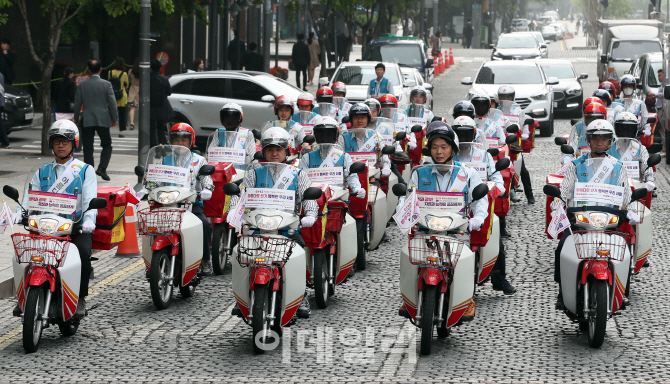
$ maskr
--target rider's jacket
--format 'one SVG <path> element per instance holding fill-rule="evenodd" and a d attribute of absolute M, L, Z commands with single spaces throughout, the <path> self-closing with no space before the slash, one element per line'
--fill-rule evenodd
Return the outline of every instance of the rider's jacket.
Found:
<path fill-rule="evenodd" d="M 458 155 L 454 157 L 454 160 L 462 164 L 469 163 L 480 163 L 486 166 L 487 180 L 489 181 L 493 181 L 501 192 L 504 193 L 505 187 L 502 175 L 495 170 L 495 163 L 491 155 L 485 149 L 481 149 L 470 146 L 470 148 L 466 151 L 463 150 L 463 143 L 461 143 L 461 147 L 459 150 Z"/>
<path fill-rule="evenodd" d="M 640 129 L 651 128 L 647 126 L 648 112 L 645 104 L 642 100 L 634 99 L 631 95 L 631 97 L 619 99 L 615 100 L 615 103 L 621 103 L 623 111 L 631 112 L 639 118 L 639 125 Z"/>
<path fill-rule="evenodd" d="M 360 188 L 361 184 L 357 174 L 355 173 L 350 174 L 349 169 L 353 162 L 350 155 L 335 147 L 331 147 L 324 157 L 321 149 L 316 149 L 308 153 L 308 156 L 303 156 L 298 167 L 302 170 L 310 168 L 331 167 L 342 167 L 344 176 L 347 181 L 349 187 L 353 190 Z M 330 157 L 330 160 L 324 166 L 324 160 Z M 329 162 L 333 165 L 328 165 Z"/>
<path fill-rule="evenodd" d="M 377 149 L 382 150 L 382 137 L 373 130 L 365 130 L 365 134 L 359 137 L 360 132 L 356 132 L 356 129 L 352 129 L 340 135 L 338 139 L 338 143 L 347 153 L 356 152 L 373 152 Z M 391 165 L 390 160 L 387 155 L 383 155 L 380 162 L 380 168 L 387 168 Z"/>
<path fill-rule="evenodd" d="M 649 156 L 649 154 L 645 146 L 636 140 L 616 140 L 607 153 L 624 163 L 624 168 L 627 162 L 638 162 L 639 164 L 638 168 L 640 173 L 644 171 L 644 175 L 639 174 L 630 176 L 633 178 L 640 181 L 642 175 L 646 181 L 653 181 L 655 180 L 653 167 L 647 167 L 647 163 Z"/>
<path fill-rule="evenodd" d="M 292 120 L 297 123 L 304 124 L 309 124 L 314 125 L 318 116 L 320 116 L 313 111 L 310 114 L 310 116 L 309 121 L 305 122 L 301 122 L 300 113 L 300 111 L 296 111 L 293 115 L 291 119 Z"/>
<path fill-rule="evenodd" d="M 590 151 L 586 139 L 586 127 L 583 120 L 576 123 L 573 127 L 568 137 L 568 143 L 574 150 L 576 154 L 580 154 L 580 150 Z"/>
<path fill-rule="evenodd" d="M 228 143 L 227 144 L 225 132 L 232 132 L 227 130 L 224 128 L 219 128 L 214 140 L 210 143 L 210 147 L 227 147 L 239 149 L 244 149 L 245 153 L 245 164 L 234 164 L 236 169 L 243 169 L 254 160 L 254 156 L 256 151 L 256 145 L 254 136 L 249 129 L 239 127 L 235 130 L 237 133 L 234 142 Z"/>
<path fill-rule="evenodd" d="M 350 110 L 352 106 L 351 102 L 350 104 L 346 99 L 344 99 L 341 104 L 338 108 L 341 113 L 341 117 L 348 116 Z"/>
<path fill-rule="evenodd" d="M 475 119 L 477 126 L 477 132 L 483 135 L 484 139 L 489 138 L 494 138 L 498 139 L 498 145 L 504 145 L 506 136 L 502 126 L 496 122 L 492 120 L 487 117 L 480 119 Z"/>
<path fill-rule="evenodd" d="M 59 180 L 67 170 L 71 170 L 75 176 L 67 187 L 56 193 L 61 193 L 73 195 L 76 188 L 78 197 L 77 206 L 75 215 L 62 215 L 68 218 L 74 220 L 78 219 L 83 211 L 87 209 L 90 202 L 93 198 L 97 197 L 97 180 L 95 172 L 92 167 L 77 159 L 72 158 L 62 165 L 54 161 L 41 167 L 34 175 L 31 182 L 32 186 L 32 190 L 41 191 L 49 191 L 52 187 L 56 187 Z M 88 221 L 95 223 L 97 215 L 97 210 L 90 210 L 84 214 L 82 223 Z M 26 190 L 23 197 L 22 205 L 27 208 L 28 200 L 28 195 Z M 17 212 L 21 212 L 21 208 L 17 207 Z"/>
<path fill-rule="evenodd" d="M 614 125 L 614 122 L 618 113 L 626 111 L 625 110 L 624 106 L 622 103 L 618 102 L 613 102 L 609 108 L 607 108 L 607 120 L 610 124 Z"/>
<path fill-rule="evenodd" d="M 506 111 L 501 101 L 501 105 L 497 108 L 502 111 L 504 115 L 513 115 L 519 117 L 519 127 L 522 131 L 522 134 L 527 134 L 528 136 L 530 131 L 528 125 L 524 125 L 525 117 L 525 113 L 518 104 L 514 103 L 511 104 L 509 111 Z M 511 124 L 512 121 L 506 120 L 505 129 Z"/>
<path fill-rule="evenodd" d="M 315 106 L 312 112 L 319 116 L 331 117 L 335 119 L 339 122 L 340 124 L 342 119 L 343 115 L 340 110 L 336 107 L 331 111 L 325 115 L 323 114 L 325 113 L 320 110 L 320 108 L 319 105 Z"/>
<path fill-rule="evenodd" d="M 565 170 L 564 177 L 560 187 L 561 193 L 561 199 L 570 207 L 575 206 L 574 196 L 575 188 L 575 183 L 596 183 L 612 185 L 623 187 L 623 206 L 627 206 L 630 202 L 631 189 L 629 185 L 627 173 L 624 168 L 622 162 L 613 157 L 608 155 L 601 159 L 608 159 L 612 167 L 608 174 L 602 175 L 595 175 L 601 171 L 595 168 L 594 164 L 589 164 L 588 160 L 592 159 L 590 152 L 579 157 L 568 164 Z M 607 204 L 597 204 L 601 206 Z M 599 167 L 602 164 L 598 163 Z"/>

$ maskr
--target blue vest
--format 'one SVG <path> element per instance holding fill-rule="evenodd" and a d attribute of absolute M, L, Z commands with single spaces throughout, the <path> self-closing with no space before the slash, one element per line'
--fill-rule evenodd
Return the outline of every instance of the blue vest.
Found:
<path fill-rule="evenodd" d="M 226 137 L 225 133 L 228 132 L 232 132 L 234 131 L 228 131 L 224 128 L 218 128 L 218 133 L 219 147 L 225 147 L 226 145 Z M 245 149 L 246 143 L 246 139 L 242 144 L 243 149 Z M 238 132 L 239 134 L 239 126 L 234 132 Z M 229 143 L 230 146 L 234 145 L 234 143 Z M 251 134 L 252 134 L 250 130 L 248 130 L 250 135 Z"/>
<path fill-rule="evenodd" d="M 585 129 L 584 121 L 580 121 L 575 124 L 576 132 L 577 130 L 578 141 L 577 145 L 579 149 L 588 147 L 588 144 L 586 140 Z"/>
<path fill-rule="evenodd" d="M 387 78 L 383 77 L 381 81 L 380 87 L 379 90 L 379 95 L 392 93 L 388 88 L 388 82 L 389 80 Z M 369 89 L 370 95 L 377 95 L 376 90 L 376 85 L 377 81 L 376 78 L 370 81 Z"/>
<path fill-rule="evenodd" d="M 265 188 L 270 189 L 274 187 L 274 182 L 270 176 L 269 178 L 270 172 L 266 166 L 261 166 L 255 170 L 256 174 L 256 183 L 255 188 Z M 292 184 L 286 190 L 293 190 L 293 191 L 297 190 L 298 180 L 298 173 L 294 178 Z"/>
<path fill-rule="evenodd" d="M 349 153 L 350 152 L 358 152 L 358 145 L 353 132 L 349 131 L 348 131 L 343 134 L 343 136 L 345 143 L 345 149 L 344 147 L 345 152 Z M 367 140 L 371 138 L 374 133 L 372 131 L 368 130 L 367 132 L 366 130 L 366 135 L 365 140 Z"/>
<path fill-rule="evenodd" d="M 75 195 L 75 189 L 77 189 L 77 193 L 78 198 L 77 207 L 75 215 L 63 215 L 71 220 L 75 220 L 80 216 L 82 207 L 79 195 L 82 195 L 83 191 L 83 184 L 88 164 L 84 164 L 79 173 L 79 177 L 77 178 L 65 189 L 64 194 Z M 47 191 L 53 185 L 56 180 L 56 176 L 53 163 L 45 165 L 39 169 L 40 191 Z"/>
<path fill-rule="evenodd" d="M 296 123 L 304 124 L 300 122 L 300 111 L 294 113 L 291 119 L 292 120 Z M 318 116 L 317 115 L 317 114 L 312 111 L 310 117 L 310 121 Z M 308 122 L 303 123 L 305 124 L 309 124 L 309 120 Z"/>
<path fill-rule="evenodd" d="M 418 175 L 418 184 L 417 188 L 419 191 L 438 192 L 448 192 L 446 191 L 440 191 L 437 176 L 433 174 L 433 167 L 425 167 L 417 169 Z M 462 164 L 456 161 L 452 161 L 456 167 L 453 169 L 449 184 L 450 187 L 456 178 L 460 167 L 463 167 Z M 468 185 L 466 182 L 466 186 L 463 191 L 467 196 L 468 190 Z"/>
<path fill-rule="evenodd" d="M 309 153 L 309 167 L 312 168 L 318 168 L 321 166 L 322 162 L 323 161 L 321 157 L 320 150 L 317 149 Z M 340 156 L 338 160 L 334 165 L 334 166 L 339 167 L 344 167 L 344 159 L 345 155 L 343 152 L 342 156 Z"/>
<path fill-rule="evenodd" d="M 577 181 L 579 182 L 586 183 L 590 181 L 594 175 L 595 170 L 593 166 L 587 166 L 586 161 L 589 155 L 590 154 L 585 154 L 572 161 L 576 165 Z M 614 165 L 614 168 L 608 177 L 603 180 L 603 184 L 613 185 L 617 185 L 619 178 L 620 173 L 623 168 L 622 163 L 615 158 L 610 156 L 611 161 Z"/>

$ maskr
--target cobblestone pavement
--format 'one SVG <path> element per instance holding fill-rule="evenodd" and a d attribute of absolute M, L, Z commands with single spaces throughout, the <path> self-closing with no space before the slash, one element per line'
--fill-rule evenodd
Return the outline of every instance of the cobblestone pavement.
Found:
<path fill-rule="evenodd" d="M 514 205 L 508 223 L 513 238 L 505 241 L 508 252 L 508 276 L 519 292 L 507 297 L 485 285 L 477 289 L 477 317 L 473 322 L 454 328 L 448 339 L 433 339 L 433 355 L 418 356 L 416 328 L 396 314 L 400 301 L 398 288 L 398 249 L 405 239 L 394 225 L 387 230 L 391 240 L 369 255 L 367 271 L 357 273 L 354 279 L 339 287 L 327 310 L 318 310 L 312 297 L 312 317 L 286 329 L 282 345 L 260 357 L 253 354 L 250 327 L 229 315 L 233 306 L 230 267 L 225 275 L 205 279 L 192 299 L 177 298 L 167 310 L 157 311 L 152 303 L 141 260 L 116 258 L 109 252 L 99 252 L 100 260 L 94 263 L 97 276 L 90 305 L 99 304 L 72 338 L 62 338 L 54 327 L 45 330 L 39 352 L 26 356 L 20 341 L 20 320 L 9 316 L 14 300 L 0 301 L 0 382 L 245 382 L 323 382 L 492 383 L 525 382 L 539 383 L 664 382 L 670 381 L 668 307 L 667 265 L 659 256 L 668 252 L 669 197 L 670 173 L 664 164 L 658 167 L 659 198 L 653 202 L 656 234 L 649 267 L 633 279 L 632 306 L 610 321 L 604 345 L 597 351 L 588 347 L 585 334 L 553 308 L 557 288 L 552 279 L 553 257 L 552 242 L 543 234 L 544 200 L 541 190 L 546 174 L 557 169 L 557 151 L 551 138 L 539 138 L 534 152 L 526 157 L 538 203 L 529 206 L 525 201 Z M 451 107 L 467 93 L 459 78 L 473 75 L 477 68 L 461 62 L 436 81 L 436 115 L 450 116 Z M 592 63 L 578 63 L 575 70 L 592 75 L 584 84 L 588 94 L 597 86 Z M 556 136 L 568 133 L 568 122 L 556 121 Z"/>

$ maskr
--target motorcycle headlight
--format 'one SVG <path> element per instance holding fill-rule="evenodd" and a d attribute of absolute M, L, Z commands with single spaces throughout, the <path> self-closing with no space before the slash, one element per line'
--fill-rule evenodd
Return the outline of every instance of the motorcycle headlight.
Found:
<path fill-rule="evenodd" d="M 442 217 L 427 215 L 426 218 L 427 225 L 430 230 L 441 231 L 445 231 L 449 229 L 453 221 L 452 217 Z"/>
<path fill-rule="evenodd" d="M 282 221 L 282 216 L 274 216 L 256 215 L 255 220 L 256 218 L 256 225 L 259 229 L 266 230 L 273 230 L 278 229 Z"/>
<path fill-rule="evenodd" d="M 582 92 L 582 91 L 579 87 L 575 87 L 567 90 L 566 93 L 571 96 L 579 96 Z"/>
<path fill-rule="evenodd" d="M 155 200 L 161 204 L 170 204 L 174 203 L 177 199 L 179 195 L 179 191 L 172 191 L 170 192 L 161 192 L 157 195 L 157 199 Z"/>
<path fill-rule="evenodd" d="M 547 100 L 547 94 L 541 93 L 543 94 L 538 94 L 530 97 L 532 98 L 532 99 L 540 101 L 543 100 Z"/>
<path fill-rule="evenodd" d="M 51 235 L 51 234 L 55 233 L 58 227 L 58 221 L 53 219 L 40 219 L 39 222 L 39 232 L 43 234 Z"/>
<path fill-rule="evenodd" d="M 591 213 L 589 216 L 589 220 L 591 225 L 596 228 L 604 228 L 608 223 L 608 215 L 605 213 Z"/>

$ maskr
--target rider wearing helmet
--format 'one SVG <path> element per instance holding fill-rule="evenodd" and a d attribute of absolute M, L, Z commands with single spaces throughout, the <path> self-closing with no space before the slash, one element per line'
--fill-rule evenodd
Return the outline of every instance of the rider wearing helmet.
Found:
<path fill-rule="evenodd" d="M 297 168 L 289 165 L 280 172 L 275 172 L 276 165 L 268 164 L 247 171 L 241 185 L 246 188 L 275 188 L 281 176 L 283 189 L 296 191 L 296 202 L 295 211 L 299 215 L 302 207 L 306 215 L 300 220 L 303 227 L 310 227 L 315 223 L 318 212 L 318 204 L 313 200 L 303 200 L 303 195 L 311 183 L 306 172 L 302 172 Z M 262 153 L 265 160 L 272 163 L 285 163 L 289 153 L 289 146 L 290 136 L 286 130 L 280 127 L 272 127 L 263 132 L 261 138 Z M 298 317 L 303 318 L 309 317 L 310 312 L 308 299 L 306 294 L 297 312 Z M 299 231 L 295 231 L 295 233 L 288 236 L 303 248 L 305 243 Z M 232 196 L 230 202 L 230 212 L 238 204 L 240 196 Z M 233 314 L 237 316 L 239 309 L 233 309 Z"/>
<path fill-rule="evenodd" d="M 611 124 L 601 118 L 590 123 L 586 128 L 586 140 L 590 150 L 568 164 L 565 170 L 563 179 L 560 186 L 561 200 L 569 207 L 576 207 L 582 205 L 609 205 L 601 202 L 587 201 L 576 201 L 576 186 L 586 183 L 608 185 L 620 187 L 623 194 L 620 208 L 629 206 L 631 194 L 631 189 L 628 182 L 628 175 L 622 162 L 606 153 L 611 149 L 615 136 L 615 131 Z M 563 310 L 564 306 L 560 284 L 560 256 L 563 244 L 568 235 L 564 234 L 561 239 L 555 253 L 555 263 L 554 278 L 559 284 L 559 293 L 557 298 L 556 309 Z M 631 225 L 639 223 L 639 216 L 629 208 L 627 216 Z M 556 201 L 551 204 L 553 210 L 556 206 L 562 202 Z M 565 232 L 570 231 L 569 227 Z"/>
<path fill-rule="evenodd" d="M 616 88 L 613 83 L 612 83 L 608 81 L 603 81 L 605 82 L 600 83 L 598 89 L 606 90 L 611 96 L 613 100 L 617 97 L 617 92 Z"/>
<path fill-rule="evenodd" d="M 481 132 L 483 136 L 490 145 L 504 145 L 506 136 L 502 126 L 488 118 L 491 105 L 489 96 L 482 94 L 474 94 L 470 100 L 474 108 L 476 117 L 475 120 L 477 129 Z"/>
<path fill-rule="evenodd" d="M 429 123 L 434 118 L 434 114 L 424 106 L 427 101 L 427 93 L 426 89 L 422 86 L 418 86 L 410 91 L 410 100 L 412 104 L 410 106 L 406 111 L 407 116 L 420 117 L 425 118 Z M 422 107 L 415 113 L 411 113 L 412 109 L 416 109 L 418 107 Z"/>
<path fill-rule="evenodd" d="M 364 101 L 365 106 L 366 104 L 370 110 L 371 115 L 372 119 L 374 119 L 379 116 L 381 115 L 381 105 L 377 99 L 371 98 L 369 98 Z"/>
<path fill-rule="evenodd" d="M 93 238 L 93 232 L 96 227 L 97 210 L 86 211 L 91 200 L 97 197 L 97 179 L 94 167 L 74 158 L 74 152 L 79 146 L 79 131 L 76 125 L 70 120 L 58 120 L 53 123 L 48 132 L 48 143 L 55 156 L 54 161 L 43 166 L 34 174 L 31 184 L 32 190 L 77 195 L 77 209 L 75 214 L 68 216 L 74 220 L 81 218 L 82 228 L 78 233 L 74 232 L 70 235 L 73 244 L 77 247 L 81 261 L 81 277 L 78 295 L 79 299 L 74 317 L 81 319 L 86 316 L 86 305 L 85 298 L 88 294 L 88 289 L 91 272 L 91 261 L 90 256 Z M 21 206 L 28 207 L 28 194 L 26 189 Z M 21 207 L 18 207 L 15 223 L 21 222 Z M 16 317 L 21 315 L 21 311 L 18 304 L 13 313 Z M 68 180 L 62 184 L 63 179 Z"/>
<path fill-rule="evenodd" d="M 235 103 L 227 103 L 220 109 L 220 118 L 223 128 L 218 128 L 218 133 L 208 146 L 213 147 L 233 147 L 237 149 L 243 149 L 245 152 L 245 164 L 250 164 L 256 151 L 256 142 L 252 133 L 249 129 L 241 127 L 243 119 L 243 111 L 241 106 Z M 237 132 L 235 136 L 234 142 L 226 142 L 226 132 Z M 244 167 L 244 165 L 235 164 L 236 168 Z"/>
<path fill-rule="evenodd" d="M 352 125 L 352 129 L 339 136 L 338 143 L 347 153 L 356 152 L 372 152 L 377 150 L 381 151 L 382 147 L 382 137 L 371 129 L 363 130 L 360 128 L 368 128 L 371 119 L 370 109 L 364 103 L 356 103 L 350 110 L 349 115 Z M 391 172 L 391 165 L 390 160 L 387 155 L 382 155 L 380 163 L 382 177 L 388 177 Z"/>
<path fill-rule="evenodd" d="M 314 113 L 321 116 L 327 116 L 332 117 L 340 121 L 342 117 L 340 113 L 338 108 L 333 104 L 334 100 L 333 91 L 329 88 L 323 85 L 317 92 L 316 100 L 318 104 L 313 110 Z M 330 109 L 327 111 L 321 109 L 326 106 Z"/>
<path fill-rule="evenodd" d="M 633 96 L 637 84 L 635 78 L 629 74 L 625 74 L 620 81 L 622 99 L 616 100 L 623 105 L 623 110 L 630 112 L 637 116 L 639 121 L 639 126 L 645 136 L 651 136 L 651 126 L 647 123 L 648 115 L 648 111 L 646 105 L 642 100 L 636 99 Z"/>
<path fill-rule="evenodd" d="M 350 108 L 351 108 L 352 104 L 347 101 L 346 96 L 346 85 L 342 82 L 339 81 L 332 84 L 331 89 L 333 93 L 333 102 L 337 108 L 338 108 L 342 115 L 342 117 L 347 116 Z"/>
<path fill-rule="evenodd" d="M 506 122 L 504 115 L 498 108 L 500 104 L 497 93 L 494 92 L 489 94 L 490 106 L 488 117 L 493 121 L 498 123 L 499 125 L 504 127 Z"/>
<path fill-rule="evenodd" d="M 313 94 L 306 92 L 304 92 L 299 95 L 297 102 L 298 111 L 295 112 L 291 120 L 304 125 L 313 125 L 316 118 L 317 114 L 313 112 L 315 105 L 315 100 Z"/>
<path fill-rule="evenodd" d="M 645 180 L 645 188 L 649 191 L 655 190 L 653 167 L 648 167 L 647 163 L 649 156 L 647 149 L 636 139 L 638 135 L 638 120 L 636 116 L 629 112 L 623 112 L 617 115 L 614 125 L 616 140 L 615 142 L 607 153 L 612 156 L 623 162 L 627 169 L 631 178 L 637 180 Z M 633 171 L 637 168 L 637 172 Z M 645 174 L 641 174 L 642 170 Z"/>
<path fill-rule="evenodd" d="M 568 138 L 568 143 L 573 147 L 575 155 L 590 150 L 586 139 L 586 127 L 592 122 L 599 119 L 605 119 L 607 115 L 607 111 L 598 97 L 591 97 L 585 101 L 583 108 L 584 119 L 575 124 Z M 568 161 L 572 161 L 571 156 L 564 156 L 561 163 L 564 164 Z"/>
<path fill-rule="evenodd" d="M 290 128 L 295 122 L 291 120 L 294 113 L 294 102 L 290 97 L 285 95 L 281 95 L 275 100 L 274 107 L 274 112 L 278 119 L 280 126 L 290 131 Z"/>
<path fill-rule="evenodd" d="M 482 146 L 473 146 L 477 134 L 475 121 L 468 117 L 463 116 L 454 120 L 452 127 L 458 137 L 459 143 L 459 150 L 454 160 L 469 167 L 484 167 L 483 172 L 478 170 L 481 180 L 493 181 L 500 191 L 504 193 L 505 187 L 502 175 L 495 168 L 495 163 L 492 156 L 486 150 L 487 146 L 485 142 L 477 142 Z M 491 280 L 494 290 L 501 291 L 506 294 L 513 294 L 517 290 L 506 280 L 505 265 L 505 250 L 501 235 L 499 241 L 499 254 L 491 273 Z M 505 229 L 505 216 L 499 216 L 501 232 Z"/>

